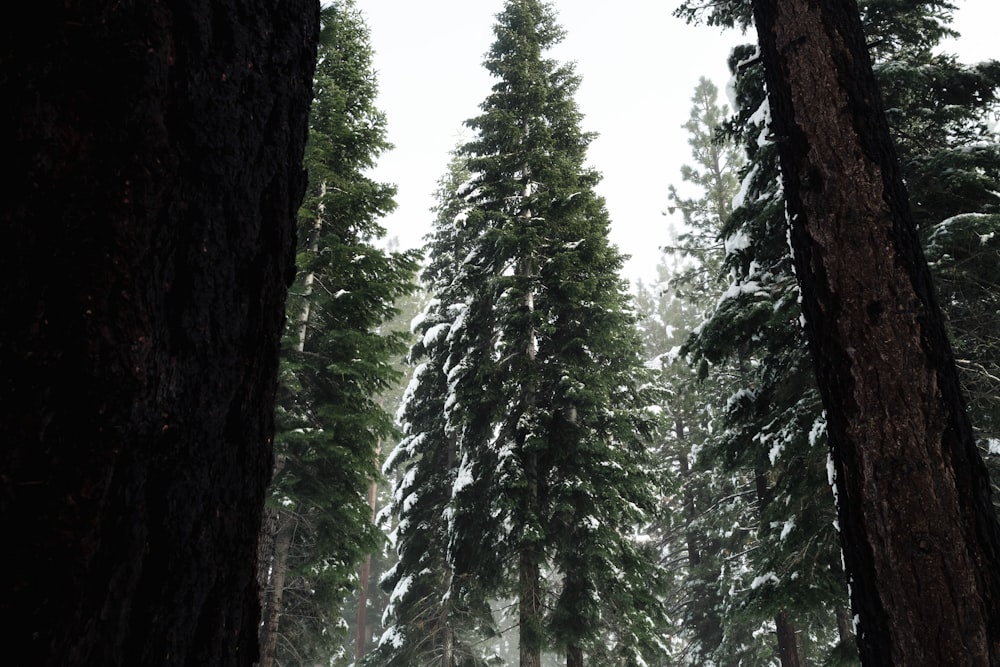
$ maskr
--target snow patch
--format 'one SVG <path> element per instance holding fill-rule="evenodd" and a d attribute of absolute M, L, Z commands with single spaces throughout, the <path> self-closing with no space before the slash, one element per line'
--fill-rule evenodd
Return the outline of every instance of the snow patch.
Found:
<path fill-rule="evenodd" d="M 769 572 L 755 578 L 752 582 L 750 586 L 752 590 L 755 590 L 766 584 L 771 583 L 777 584 L 781 581 L 774 572 Z"/>

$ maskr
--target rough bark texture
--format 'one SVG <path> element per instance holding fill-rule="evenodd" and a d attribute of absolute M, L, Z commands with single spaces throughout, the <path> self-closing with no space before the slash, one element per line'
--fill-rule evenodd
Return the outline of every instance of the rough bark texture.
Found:
<path fill-rule="evenodd" d="M 855 612 L 860 618 L 858 645 L 865 665 L 1000 665 L 1000 543 L 985 469 L 974 445 L 948 342 L 915 231 L 880 102 L 855 3 L 843 0 L 754 0 L 775 138 L 778 143 L 792 228 L 791 236 L 807 325 L 828 420 L 839 498 L 840 526 Z"/>
<path fill-rule="evenodd" d="M 0 146 L 8 174 L 0 184 L 0 323 L 0 529 L 6 537 L 0 591 L 5 664 L 38 666 L 249 665 L 256 659 L 259 604 L 254 562 L 264 494 L 271 467 L 272 408 L 286 288 L 293 274 L 294 218 L 306 183 L 301 168 L 318 26 L 315 0 L 106 0 L 4 4 L 0 17 Z"/>

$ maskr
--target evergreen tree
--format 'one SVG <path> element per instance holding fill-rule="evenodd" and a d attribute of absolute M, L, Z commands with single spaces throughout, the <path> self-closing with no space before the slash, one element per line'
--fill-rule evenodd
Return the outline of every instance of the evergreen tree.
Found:
<path fill-rule="evenodd" d="M 455 157 L 438 190 L 435 226 L 426 248 L 429 262 L 422 275 L 423 283 L 434 296 L 412 326 L 418 337 L 410 352 L 411 363 L 419 363 L 400 405 L 399 420 L 405 436 L 384 464 L 386 474 L 394 470 L 399 473 L 389 509 L 398 521 L 391 537 L 399 560 L 384 576 L 381 584 L 391 596 L 383 618 L 384 632 L 367 665 L 440 665 L 444 667 L 476 665 L 482 662 L 472 644 L 493 634 L 491 609 L 485 599 L 479 598 L 470 606 L 471 595 L 451 596 L 453 574 L 448 559 L 448 510 L 458 472 L 456 438 L 446 420 L 446 400 L 449 393 L 448 367 L 450 329 L 468 299 L 454 278 L 470 244 L 462 231 L 466 205 L 458 194 L 469 175 L 462 160 Z"/>
<path fill-rule="evenodd" d="M 538 666 L 544 649 L 562 651 L 569 665 L 582 665 L 584 654 L 596 661 L 633 663 L 661 653 L 653 619 L 661 613 L 655 561 L 633 534 L 653 508 L 655 495 L 646 467 L 652 423 L 634 318 L 618 274 L 623 258 L 607 241 L 607 211 L 593 190 L 599 176 L 583 164 L 590 137 L 579 130 L 580 114 L 572 97 L 579 82 L 572 69 L 545 58 L 543 53 L 563 36 L 550 8 L 536 0 L 510 0 L 498 16 L 495 41 L 484 64 L 498 80 L 478 117 L 469 122 L 478 135 L 459 151 L 471 177 L 458 192 L 463 208 L 459 225 L 448 215 L 450 242 L 436 246 L 455 273 L 438 308 L 447 309 L 426 325 L 423 343 L 446 345 L 447 353 L 433 379 L 444 392 L 443 423 L 436 424 L 437 452 L 452 450 L 452 481 L 446 517 L 450 604 L 476 609 L 487 597 L 514 598 L 517 608 L 521 666 Z M 449 489 L 446 479 L 432 488 Z"/>
<path fill-rule="evenodd" d="M 855 3 L 787 1 L 781 9 L 767 0 L 754 1 L 754 7 L 775 134 L 785 140 L 778 143 L 790 221 L 790 234 L 808 335 L 829 425 L 846 567 L 852 578 L 852 603 L 859 620 L 859 646 L 863 664 L 974 662 L 993 665 L 1000 660 L 998 620 L 1000 532 L 990 500 L 986 470 L 976 450 L 947 336 L 926 263 L 923 259 Z"/>
<path fill-rule="evenodd" d="M 309 186 L 299 216 L 299 272 L 289 300 L 278 397 L 275 477 L 271 492 L 273 551 L 262 570 L 271 572 L 263 628 L 264 664 L 288 664 L 309 660 L 328 661 L 341 645 L 345 623 L 338 617 L 341 601 L 353 590 L 358 563 L 381 543 L 367 498 L 370 482 L 378 476 L 376 447 L 395 432 L 391 418 L 376 400 L 398 377 L 392 360 L 405 351 L 405 332 L 382 332 L 383 324 L 395 314 L 394 301 L 411 289 L 416 257 L 411 253 L 387 252 L 373 244 L 384 232 L 376 221 L 393 208 L 394 187 L 372 181 L 364 174 L 387 147 L 383 115 L 372 106 L 376 92 L 367 29 L 352 0 L 339 0 L 323 9 L 320 54 L 314 84 L 316 99 L 312 107 L 305 163 L 309 174 Z"/>

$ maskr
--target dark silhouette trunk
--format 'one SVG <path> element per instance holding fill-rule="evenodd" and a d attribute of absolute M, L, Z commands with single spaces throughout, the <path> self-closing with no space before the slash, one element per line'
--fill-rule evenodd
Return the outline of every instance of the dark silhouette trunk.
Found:
<path fill-rule="evenodd" d="M 584 656 L 582 648 L 571 646 L 567 648 L 566 659 L 567 657 L 566 663 L 567 667 L 584 667 Z"/>
<path fill-rule="evenodd" d="M 754 7 L 766 72 L 774 140 L 778 141 L 797 272 L 810 342 L 825 407 L 837 481 L 841 535 L 855 614 L 859 617 L 858 642 L 864 665 L 1000 665 L 1000 538 L 990 498 L 989 479 L 974 442 L 945 329 L 918 240 L 881 104 L 856 4 L 834 0 L 755 0 Z"/>
<path fill-rule="evenodd" d="M 534 543 L 523 544 L 520 551 L 519 572 L 519 667 L 540 667 L 541 661 L 542 632 L 541 583 L 540 567 Z M 537 482 L 534 478 L 537 467 L 534 455 L 529 455 L 526 459 L 525 470 L 528 480 L 528 495 L 532 510 L 537 508 Z"/>
<path fill-rule="evenodd" d="M 0 183 L 0 323 L 0 529 L 6 537 L 0 587 L 0 625 L 5 629 L 4 663 L 34 667 L 251 665 L 257 658 L 259 594 L 254 564 L 266 485 L 271 471 L 272 410 L 287 285 L 293 276 L 295 216 L 306 184 L 302 164 L 318 27 L 318 6 L 309 0 L 197 0 L 146 3 L 100 1 L 6 5 L 0 11 L 0 147 L 8 174 Z"/>

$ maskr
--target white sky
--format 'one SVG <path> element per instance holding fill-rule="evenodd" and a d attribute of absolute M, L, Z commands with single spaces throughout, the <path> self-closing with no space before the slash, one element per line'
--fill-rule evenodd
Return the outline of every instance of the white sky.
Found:
<path fill-rule="evenodd" d="M 724 102 L 729 48 L 753 38 L 702 26 L 689 26 L 671 15 L 677 0 L 617 0 L 612 11 L 607 0 L 554 0 L 560 23 L 568 37 L 550 55 L 562 61 L 575 61 L 582 81 L 576 100 L 584 116 L 583 130 L 600 134 L 591 145 L 588 162 L 605 176 L 597 191 L 605 197 L 612 222 L 611 240 L 632 257 L 625 269 L 626 278 L 652 280 L 661 245 L 668 241 L 670 225 L 681 223 L 661 215 L 667 207 L 667 185 L 680 185 L 680 166 L 691 161 L 686 132 L 681 127 L 689 117 L 691 96 L 700 76 L 708 76 L 720 89 L 720 101 Z M 433 192 L 448 163 L 448 152 L 469 135 L 462 122 L 476 115 L 493 82 L 482 66 L 483 57 L 493 41 L 492 26 L 504 0 L 357 0 L 369 24 L 380 88 L 378 107 L 387 114 L 389 139 L 396 148 L 382 156 L 373 177 L 398 185 L 397 211 L 383 220 L 390 237 L 398 237 L 404 247 L 419 247 L 432 222 Z M 963 34 L 959 44 L 947 46 L 968 61 L 1000 57 L 995 41 L 995 26 L 1000 25 L 1000 4 L 995 0 L 956 0 L 959 9 L 953 26 Z"/>

